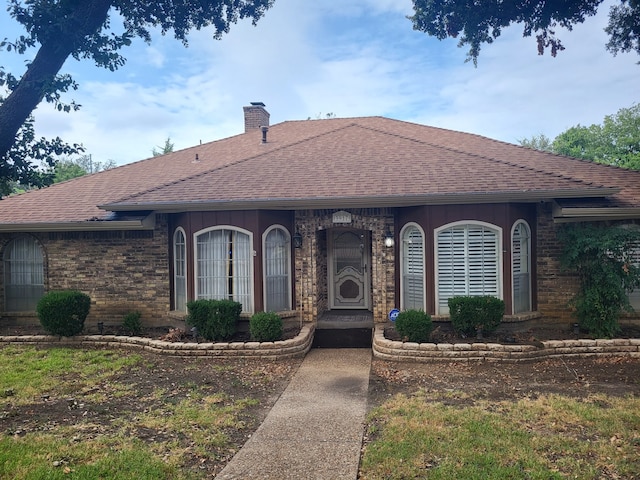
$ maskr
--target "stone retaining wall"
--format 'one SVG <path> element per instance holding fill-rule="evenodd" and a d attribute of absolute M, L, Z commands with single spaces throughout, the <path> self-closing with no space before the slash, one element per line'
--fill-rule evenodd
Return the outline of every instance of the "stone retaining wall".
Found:
<path fill-rule="evenodd" d="M 443 361 L 493 361 L 510 362 L 529 361 L 541 358 L 568 357 L 615 356 L 626 356 L 640 358 L 640 339 L 594 339 L 558 340 L 540 342 L 540 346 L 532 345 L 517 345 L 490 343 L 420 343 L 393 341 L 385 338 L 384 327 L 378 326 L 375 330 L 373 340 L 373 354 L 376 358 L 395 361 L 416 361 L 420 362 Z"/>
<path fill-rule="evenodd" d="M 27 336 L 0 336 L 0 345 L 16 344 L 23 345 L 74 346 L 122 348 L 140 349 L 159 354 L 177 356 L 199 356 L 249 358 L 280 359 L 305 356 L 311 347 L 315 327 L 311 325 L 304 325 L 299 334 L 295 338 L 281 341 L 269 342 L 209 342 L 205 343 L 183 342 L 170 342 L 146 338 L 110 335 L 82 335 L 71 337 L 63 337 L 43 335 Z"/>

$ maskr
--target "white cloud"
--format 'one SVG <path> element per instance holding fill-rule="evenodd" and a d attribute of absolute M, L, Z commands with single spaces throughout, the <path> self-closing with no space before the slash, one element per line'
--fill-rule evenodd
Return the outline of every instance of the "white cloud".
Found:
<path fill-rule="evenodd" d="M 341 116 L 380 115 L 476 133 L 512 142 L 541 133 L 552 137 L 574 124 L 600 123 L 604 116 L 640 100 L 637 88 L 640 70 L 633 55 L 612 56 L 604 50 L 606 35 L 601 31 L 609 8 L 602 5 L 600 15 L 561 37 L 568 48 L 554 59 L 548 55 L 538 57 L 534 38 L 522 39 L 522 27 L 507 28 L 495 43 L 483 48 L 477 69 L 464 61 L 467 50 L 456 48 L 456 40 L 438 41 L 414 30 L 405 16 L 411 13 L 410 0 L 357 0 L 345 6 L 326 1 L 278 0 L 256 27 L 245 21 L 238 24 L 220 41 L 213 41 L 210 31 L 193 32 L 187 49 L 169 36 L 154 35 L 151 47 L 139 41 L 123 52 L 129 60 L 125 67 L 114 73 L 98 69 L 89 62 L 70 62 L 65 66 L 80 82 L 80 90 L 70 96 L 83 105 L 82 111 L 65 115 L 42 106 L 36 115 L 39 134 L 62 136 L 68 142 L 82 142 L 98 161 L 113 159 L 121 163 L 148 157 L 154 146 L 162 145 L 169 136 L 178 149 L 243 132 L 242 106 L 251 101 L 265 101 L 273 123 L 331 113 Z"/>

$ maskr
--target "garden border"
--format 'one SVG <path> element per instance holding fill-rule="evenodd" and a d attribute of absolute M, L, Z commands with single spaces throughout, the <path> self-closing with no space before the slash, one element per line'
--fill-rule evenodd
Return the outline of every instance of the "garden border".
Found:
<path fill-rule="evenodd" d="M 526 344 L 472 343 L 420 343 L 395 341 L 384 338 L 384 326 L 376 326 L 373 335 L 372 350 L 375 358 L 393 361 L 415 361 L 420 362 L 443 361 L 458 361 L 469 362 L 476 361 L 513 362 L 530 361 L 543 358 L 572 357 L 621 356 L 640 358 L 640 339 L 596 339 L 552 340 L 540 342 L 540 346 Z"/>
<path fill-rule="evenodd" d="M 0 336 L 0 345 L 9 345 L 13 344 L 28 345 L 81 346 L 140 349 L 159 354 L 177 356 L 198 356 L 248 358 L 281 359 L 305 356 L 312 346 L 315 327 L 311 325 L 303 325 L 298 335 L 291 339 L 272 342 L 172 342 L 133 336 L 103 335 L 80 335 L 72 337 L 64 337 L 45 335 L 18 336 Z"/>

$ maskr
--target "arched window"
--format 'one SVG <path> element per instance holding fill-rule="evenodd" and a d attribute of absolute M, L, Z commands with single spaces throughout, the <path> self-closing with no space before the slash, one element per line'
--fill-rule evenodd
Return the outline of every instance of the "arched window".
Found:
<path fill-rule="evenodd" d="M 233 227 L 215 227 L 196 234 L 196 298 L 201 299 L 227 299 L 241 303 L 243 313 L 253 313 L 253 269 L 252 238 L 250 233 Z"/>
<path fill-rule="evenodd" d="M 513 314 L 531 311 L 531 262 L 530 258 L 531 254 L 531 237 L 529 225 L 524 221 L 520 220 L 514 224 L 511 237 L 512 245 L 512 281 L 513 303 Z"/>
<path fill-rule="evenodd" d="M 274 226 L 265 232 L 264 237 L 264 247 L 263 251 L 264 261 L 264 299 L 265 303 L 264 310 L 276 312 L 291 310 L 291 298 L 290 251 L 291 245 L 290 240 L 290 236 L 287 230 L 279 226 Z"/>
<path fill-rule="evenodd" d="M 186 248 L 186 241 L 184 231 L 179 227 L 174 234 L 174 308 L 178 311 L 186 311 L 187 295 Z"/>
<path fill-rule="evenodd" d="M 32 237 L 20 237 L 10 242 L 5 249 L 4 259 L 5 312 L 35 311 L 37 303 L 44 294 L 44 270 L 42 249 L 38 242 Z"/>
<path fill-rule="evenodd" d="M 425 310 L 425 269 L 424 246 L 424 236 L 420 227 L 415 224 L 407 224 L 402 230 L 400 234 L 401 244 L 401 308 L 404 310 L 412 309 L 421 310 Z"/>
<path fill-rule="evenodd" d="M 454 224 L 446 225 L 435 231 L 436 249 L 436 255 L 437 313 L 442 314 L 448 314 L 448 299 L 457 296 L 482 296 L 487 295 L 502 298 L 501 277 L 501 231 L 499 227 L 483 223 L 458 222 Z"/>

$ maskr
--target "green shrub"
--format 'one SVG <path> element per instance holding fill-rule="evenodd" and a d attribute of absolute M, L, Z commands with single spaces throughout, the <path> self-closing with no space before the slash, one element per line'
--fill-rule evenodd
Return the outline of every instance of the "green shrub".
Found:
<path fill-rule="evenodd" d="M 610 225 L 568 224 L 559 229 L 558 236 L 563 245 L 563 250 L 560 259 L 563 270 L 575 274 L 580 281 L 578 290 L 570 302 L 581 328 L 598 337 L 613 337 L 620 331 L 619 318 L 624 311 L 633 311 L 627 294 L 640 286 L 640 269 L 634 259 L 634 254 L 640 241 L 640 230 Z"/>
<path fill-rule="evenodd" d="M 90 297 L 82 292 L 71 290 L 64 291 L 52 291 L 44 295 L 37 304 L 37 314 L 41 324 L 50 335 L 67 336 L 73 336 L 82 332 L 85 320 L 89 313 L 90 309 Z"/>
<path fill-rule="evenodd" d="M 281 317 L 272 312 L 258 312 L 251 317 L 250 322 L 250 333 L 252 338 L 256 341 L 263 342 L 267 342 L 279 340 L 282 338 L 283 330 L 283 323 Z"/>
<path fill-rule="evenodd" d="M 198 335 L 208 340 L 215 341 L 227 340 L 235 334 L 242 309 L 242 305 L 237 302 L 229 300 L 197 300 L 187 303 L 188 315 L 186 319 L 187 324 L 197 328 Z"/>
<path fill-rule="evenodd" d="M 396 319 L 395 324 L 396 331 L 400 334 L 402 338 L 406 338 L 411 342 L 423 343 L 428 341 L 432 328 L 432 321 L 430 316 L 422 310 L 407 310 L 399 313 Z"/>
<path fill-rule="evenodd" d="M 457 333 L 467 335 L 474 335 L 479 331 L 489 334 L 495 331 L 501 322 L 504 314 L 504 301 L 495 297 L 489 296 L 461 296 L 448 299 L 450 318 L 452 326 Z"/>
<path fill-rule="evenodd" d="M 126 314 L 123 319 L 122 326 L 125 330 L 132 335 L 139 335 L 142 331 L 141 313 L 138 311 L 133 311 Z"/>

